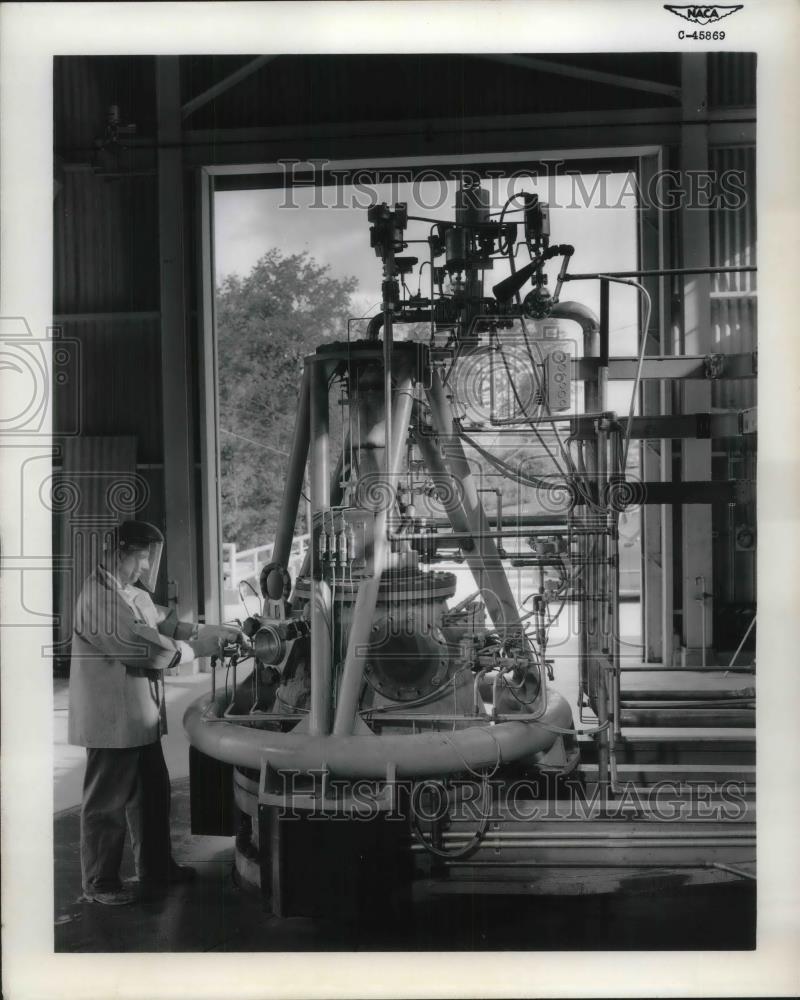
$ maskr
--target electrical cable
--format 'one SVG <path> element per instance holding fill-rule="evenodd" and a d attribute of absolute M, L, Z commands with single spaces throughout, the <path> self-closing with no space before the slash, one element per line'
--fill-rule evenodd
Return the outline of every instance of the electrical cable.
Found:
<path fill-rule="evenodd" d="M 424 260 L 421 264 L 418 270 L 418 284 L 417 297 L 420 298 L 421 296 L 421 289 L 422 275 L 424 267 L 427 266 L 431 268 L 431 272 L 433 272 L 433 266 L 430 260 Z M 431 292 L 431 297 L 432 307 L 433 309 L 433 295 Z"/>
<path fill-rule="evenodd" d="M 459 676 L 465 671 L 471 669 L 471 665 L 465 665 L 457 670 L 441 685 L 426 695 L 410 701 L 395 702 L 394 704 L 360 710 L 360 715 L 369 715 L 395 711 L 399 705 L 405 708 L 418 707 L 436 700 L 450 685 Z M 365 674 L 368 685 L 378 694 L 384 696 L 373 683 L 369 675 Z"/>
<path fill-rule="evenodd" d="M 531 476 L 527 476 L 487 451 L 458 426 L 457 428 L 458 436 L 462 439 L 505 477 L 537 489 L 553 489 L 555 484 L 553 482 Z"/>
<path fill-rule="evenodd" d="M 506 357 L 498 338 L 498 349 L 505 369 L 509 384 L 522 414 L 533 430 L 537 438 L 560 474 L 566 475 L 548 446 L 535 423 L 525 415 L 525 409 L 518 392 L 509 367 Z M 530 350 L 528 350 L 532 363 L 532 368 L 536 369 Z M 540 394 L 540 398 L 544 398 L 539 386 Z M 538 381 L 538 371 L 534 374 Z"/>
<path fill-rule="evenodd" d="M 292 711 L 309 714 L 310 709 L 303 707 L 291 704 L 281 697 L 278 691 L 275 692 L 275 700 Z"/>
<path fill-rule="evenodd" d="M 488 777 L 483 777 L 483 789 L 484 807 L 479 825 L 472 837 L 465 845 L 453 851 L 445 850 L 437 847 L 426 838 L 419 825 L 419 820 L 412 808 L 411 828 L 414 835 L 427 851 L 437 857 L 448 859 L 459 859 L 467 857 L 477 850 L 485 835 L 491 814 L 491 788 Z"/>
<path fill-rule="evenodd" d="M 259 602 L 259 616 L 263 611 L 263 600 L 249 580 L 245 579 L 240 581 L 237 588 L 240 601 L 248 616 L 250 615 L 249 610 L 243 597 L 241 591 L 242 586 L 247 585 Z"/>

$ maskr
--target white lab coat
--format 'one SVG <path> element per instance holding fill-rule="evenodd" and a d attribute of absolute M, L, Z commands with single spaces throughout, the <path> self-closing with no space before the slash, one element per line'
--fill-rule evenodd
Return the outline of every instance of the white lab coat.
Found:
<path fill-rule="evenodd" d="M 195 626 L 178 622 L 174 613 L 153 603 L 148 593 L 140 588 L 124 588 L 133 607 L 128 603 L 117 581 L 99 566 L 87 577 L 76 605 L 70 674 L 68 739 L 71 744 L 97 748 L 121 748 L 141 746 L 157 741 L 167 730 L 163 691 L 163 671 L 176 661 L 182 648 L 177 640 L 189 637 Z"/>

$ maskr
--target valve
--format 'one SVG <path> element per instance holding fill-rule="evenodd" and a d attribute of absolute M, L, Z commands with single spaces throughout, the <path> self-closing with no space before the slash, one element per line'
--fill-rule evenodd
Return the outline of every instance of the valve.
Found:
<path fill-rule="evenodd" d="M 542 274 L 543 283 L 532 289 L 525 297 L 522 304 L 522 309 L 526 316 L 533 319 L 544 319 L 548 317 L 553 305 L 553 301 L 548 290 L 543 286 L 547 276 Z"/>

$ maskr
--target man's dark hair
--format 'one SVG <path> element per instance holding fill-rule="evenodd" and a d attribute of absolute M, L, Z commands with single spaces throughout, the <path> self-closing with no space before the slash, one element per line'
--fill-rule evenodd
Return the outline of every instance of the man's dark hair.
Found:
<path fill-rule="evenodd" d="M 115 540 L 118 547 L 129 549 L 144 549 L 153 543 L 164 543 L 164 537 L 161 531 L 153 524 L 142 521 L 129 520 L 121 523 L 115 530 Z"/>

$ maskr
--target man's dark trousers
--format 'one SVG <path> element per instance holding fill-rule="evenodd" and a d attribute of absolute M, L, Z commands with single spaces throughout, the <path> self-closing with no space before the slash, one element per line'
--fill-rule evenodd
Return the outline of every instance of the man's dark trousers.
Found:
<path fill-rule="evenodd" d="M 88 748 L 81 814 L 81 865 L 84 891 L 114 891 L 120 888 L 119 872 L 122 858 L 126 829 L 130 829 L 137 875 L 142 879 L 166 882 L 171 862 L 170 829 L 170 782 L 161 744 L 159 740 L 148 745 L 131 748 Z"/>

